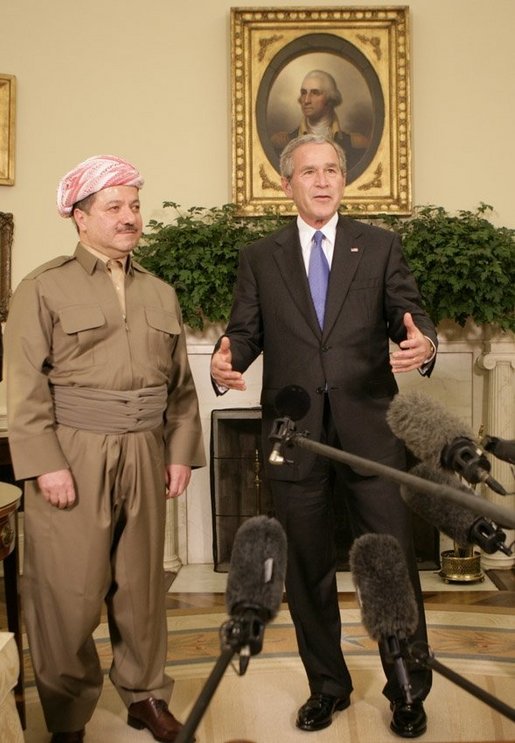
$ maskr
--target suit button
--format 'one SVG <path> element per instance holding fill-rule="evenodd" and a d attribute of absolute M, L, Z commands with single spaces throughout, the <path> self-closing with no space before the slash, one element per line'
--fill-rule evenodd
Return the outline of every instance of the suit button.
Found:
<path fill-rule="evenodd" d="M 329 351 L 330 350 L 330 346 L 324 345 L 321 349 L 324 353 Z"/>
<path fill-rule="evenodd" d="M 316 392 L 319 394 L 323 394 L 325 391 L 325 387 L 320 386 L 316 388 Z"/>

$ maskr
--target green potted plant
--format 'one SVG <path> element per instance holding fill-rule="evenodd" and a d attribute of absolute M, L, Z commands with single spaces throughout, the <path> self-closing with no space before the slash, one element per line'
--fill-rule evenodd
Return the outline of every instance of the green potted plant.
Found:
<path fill-rule="evenodd" d="M 242 217 L 238 215 L 236 204 L 228 204 L 213 208 L 194 207 L 184 210 L 174 202 L 168 201 L 163 203 L 163 207 L 173 209 L 174 221 L 167 224 L 154 220 L 150 221 L 135 257 L 146 268 L 175 287 L 181 307 L 184 321 L 193 330 L 202 330 L 207 322 L 214 323 L 227 322 L 230 311 L 238 262 L 238 254 L 241 247 L 273 231 L 286 222 L 286 217 L 272 213 L 259 217 Z"/>
<path fill-rule="evenodd" d="M 427 311 L 437 326 L 444 320 L 451 320 L 463 327 L 470 318 L 477 325 L 492 325 L 503 331 L 515 331 L 515 230 L 504 227 L 497 227 L 485 216 L 492 210 L 491 206 L 482 203 L 475 211 L 460 210 L 454 215 L 448 213 L 442 206 L 418 206 L 411 217 L 386 216 L 384 223 L 396 230 L 401 236 L 406 257 L 415 276 Z"/>

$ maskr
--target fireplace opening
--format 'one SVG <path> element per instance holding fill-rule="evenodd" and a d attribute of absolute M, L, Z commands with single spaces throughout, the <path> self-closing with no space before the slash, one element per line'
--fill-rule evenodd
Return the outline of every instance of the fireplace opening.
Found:
<path fill-rule="evenodd" d="M 212 410 L 211 417 L 210 456 L 210 478 L 214 571 L 219 572 L 228 572 L 233 541 L 239 526 L 248 518 L 258 515 L 274 516 L 271 492 L 265 477 L 261 444 L 261 409 L 257 407 Z M 420 570 L 439 570 L 439 532 L 417 515 L 413 514 L 413 528 L 417 562 Z M 340 571 L 349 571 L 348 553 L 353 540 L 346 516 L 344 498 L 335 498 L 333 504 L 335 516 L 335 536 L 337 547 L 337 566 Z"/>

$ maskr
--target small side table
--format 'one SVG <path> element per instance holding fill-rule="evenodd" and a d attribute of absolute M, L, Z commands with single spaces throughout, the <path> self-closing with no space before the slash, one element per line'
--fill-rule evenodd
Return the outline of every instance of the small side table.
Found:
<path fill-rule="evenodd" d="M 14 634 L 20 661 L 20 671 L 17 685 L 14 690 L 17 709 L 23 729 L 26 729 L 22 632 L 20 595 L 18 588 L 19 565 L 18 544 L 17 513 L 23 493 L 20 488 L 11 484 L 0 482 L 0 559 L 3 563 L 4 573 L 5 594 L 8 630 Z"/>

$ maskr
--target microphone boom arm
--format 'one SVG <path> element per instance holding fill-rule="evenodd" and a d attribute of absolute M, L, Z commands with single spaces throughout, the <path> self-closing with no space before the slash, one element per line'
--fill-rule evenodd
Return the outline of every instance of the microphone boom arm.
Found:
<path fill-rule="evenodd" d="M 356 466 L 372 474 L 384 477 L 393 481 L 439 497 L 444 497 L 482 516 L 492 519 L 496 524 L 509 528 L 515 528 L 515 517 L 510 510 L 485 499 L 467 495 L 461 491 L 446 485 L 430 482 L 409 473 L 364 458 L 306 438 L 308 434 L 289 430 L 288 442 L 302 448 L 350 466 Z"/>
<path fill-rule="evenodd" d="M 432 669 L 488 705 L 492 708 L 512 721 L 515 721 L 515 708 L 509 706 L 492 695 L 466 679 L 439 662 L 434 656 L 432 650 L 423 643 L 414 643 L 409 647 L 410 658 L 417 664 Z"/>
<path fill-rule="evenodd" d="M 265 621 L 259 614 L 259 607 L 242 607 L 227 621 L 220 627 L 221 639 L 221 653 L 203 687 L 189 715 L 177 737 L 175 743 L 194 743 L 194 734 L 221 680 L 232 659 L 236 654 L 240 654 L 240 675 L 244 674 L 248 664 L 249 656 L 258 654 L 262 648 Z"/>

